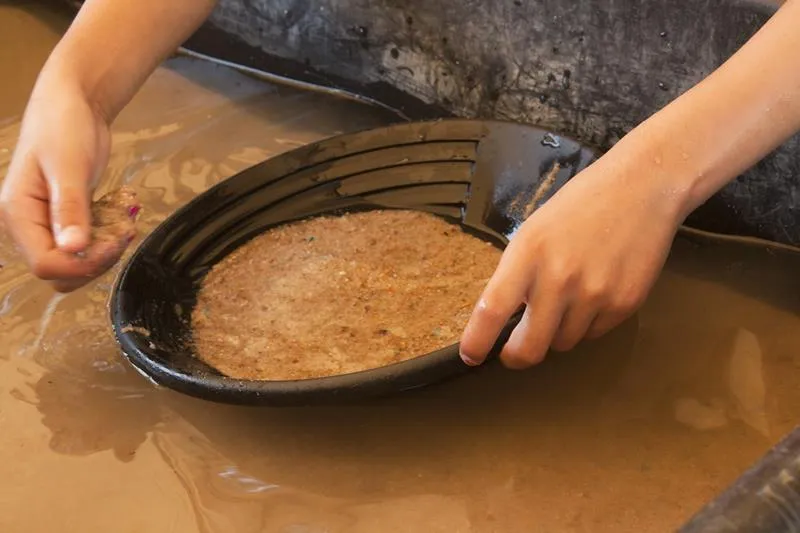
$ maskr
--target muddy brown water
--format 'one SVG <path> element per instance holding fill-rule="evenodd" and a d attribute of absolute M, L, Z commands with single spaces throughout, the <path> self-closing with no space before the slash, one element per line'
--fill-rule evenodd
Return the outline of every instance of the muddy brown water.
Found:
<path fill-rule="evenodd" d="M 494 365 L 459 380 L 409 394 L 349 407 L 261 409 L 216 405 L 154 388 L 122 361 L 111 338 L 105 310 L 112 273 L 83 291 L 62 298 L 27 274 L 5 233 L 0 238 L 0 455 L 0 532 L 29 533 L 62 531 L 299 533 L 668 531 L 675 528 L 795 425 L 800 415 L 800 318 L 799 255 L 737 242 L 680 238 L 662 277 L 638 318 L 603 339 L 562 355 L 552 355 L 542 366 L 527 372 L 511 372 Z M 150 230 L 169 213 L 212 184 L 274 154 L 340 132 L 385 124 L 389 116 L 356 104 L 264 84 L 217 66 L 176 58 L 159 70 L 115 125 L 113 155 L 102 189 L 131 183 L 146 206 L 141 228 Z M 4 174 L 19 129 L 19 115 L 36 72 L 66 24 L 63 16 L 42 7 L 0 3 L 0 177 Z"/>

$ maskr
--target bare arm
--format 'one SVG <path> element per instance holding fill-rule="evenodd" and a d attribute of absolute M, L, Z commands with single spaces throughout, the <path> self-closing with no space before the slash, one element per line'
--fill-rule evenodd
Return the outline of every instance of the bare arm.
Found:
<path fill-rule="evenodd" d="M 215 4 L 214 0 L 88 0 L 42 69 L 25 112 L 20 137 L 0 194 L 0 212 L 32 271 L 38 277 L 52 281 L 55 288 L 64 291 L 74 290 L 110 268 L 119 258 L 130 242 L 126 239 L 115 242 L 92 242 L 90 231 L 90 202 L 92 190 L 105 169 L 109 155 L 110 142 L 109 125 L 162 60 L 187 38 L 206 18 Z"/>
<path fill-rule="evenodd" d="M 146 0 L 130 1 L 108 0 L 87 0 L 68 31 L 56 48 L 43 69 L 42 77 L 46 83 L 51 76 L 74 81 L 109 123 L 130 100 L 154 69 L 201 25 L 216 4 L 216 0 Z"/>
<path fill-rule="evenodd" d="M 508 366 L 523 367 L 539 362 L 550 348 L 568 350 L 585 337 L 597 337 L 622 322 L 644 302 L 666 259 L 675 231 L 688 214 L 731 180 L 800 129 L 800 0 L 788 0 L 755 36 L 714 73 L 633 130 L 589 168 L 578 175 L 526 221 L 509 246 L 478 303 L 461 340 L 462 359 L 473 365 L 483 361 L 505 323 L 522 302 L 527 306 L 523 317 L 504 347 L 501 357 Z"/>
<path fill-rule="evenodd" d="M 667 195 L 673 195 L 678 201 L 678 217 L 684 218 L 733 178 L 754 164 L 800 129 L 800 0 L 788 0 L 755 36 L 714 73 L 643 123 L 621 141 L 605 158 L 627 161 L 649 171 L 647 178 L 660 183 Z"/>

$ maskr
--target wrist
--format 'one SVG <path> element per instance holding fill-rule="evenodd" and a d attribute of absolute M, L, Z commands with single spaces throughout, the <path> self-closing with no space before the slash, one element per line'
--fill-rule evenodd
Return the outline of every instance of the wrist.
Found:
<path fill-rule="evenodd" d="M 691 158 L 686 157 L 687 153 L 677 151 L 668 139 L 664 139 L 660 128 L 650 126 L 647 120 L 622 139 L 597 162 L 601 165 L 600 174 L 614 178 L 609 186 L 617 189 L 620 194 L 628 195 L 634 202 L 646 204 L 653 214 L 666 223 L 679 226 L 697 205 L 697 194 L 698 172 Z"/>
<path fill-rule="evenodd" d="M 98 120 L 107 126 L 111 125 L 116 115 L 113 105 L 104 94 L 101 87 L 99 74 L 91 71 L 91 66 L 74 58 L 75 54 L 70 53 L 57 47 L 51 55 L 40 73 L 32 93 L 31 100 L 42 100 L 46 103 L 65 96 L 82 100 L 93 112 Z"/>

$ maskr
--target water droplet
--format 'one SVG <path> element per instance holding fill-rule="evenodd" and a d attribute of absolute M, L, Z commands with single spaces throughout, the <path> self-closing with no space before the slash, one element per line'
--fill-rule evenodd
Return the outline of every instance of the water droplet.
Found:
<path fill-rule="evenodd" d="M 664 91 L 668 90 L 668 89 L 667 85 L 663 82 L 658 82 L 658 88 Z"/>
<path fill-rule="evenodd" d="M 659 34 L 661 38 L 667 38 L 668 34 L 666 31 L 663 31 Z"/>

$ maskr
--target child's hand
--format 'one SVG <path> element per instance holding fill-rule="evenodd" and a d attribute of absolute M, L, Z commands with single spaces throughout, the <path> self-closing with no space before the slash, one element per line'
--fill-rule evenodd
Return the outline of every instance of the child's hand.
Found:
<path fill-rule="evenodd" d="M 469 364 L 478 364 L 483 361 L 509 319 L 524 302 L 527 308 L 501 353 L 501 359 L 507 367 L 522 368 L 541 362 L 549 349 L 569 350 L 585 337 L 597 337 L 619 324 L 632 314 L 646 298 L 663 265 L 682 214 L 673 195 L 645 173 L 619 168 L 611 153 L 577 176 L 527 220 L 510 243 L 476 307 L 463 335 L 461 346 L 462 358 Z"/>
<path fill-rule="evenodd" d="M 107 166 L 110 144 L 109 125 L 155 68 L 198 28 L 216 4 L 215 0 L 142 0 L 138 2 L 97 1 L 84 3 L 77 16 L 43 68 L 24 117 L 21 135 L 0 195 L 0 212 L 33 273 L 38 277 L 52 281 L 58 291 L 74 290 L 109 269 L 119 258 L 127 245 L 126 239 L 100 239 L 90 243 L 90 201 L 94 184 Z"/>
<path fill-rule="evenodd" d="M 108 125 L 101 115 L 90 105 L 77 86 L 57 78 L 48 80 L 44 74 L 37 84 L 25 114 L 19 140 L 0 194 L 0 205 L 6 225 L 36 277 L 52 281 L 56 290 L 67 291 L 76 289 L 104 272 L 118 260 L 128 243 L 111 242 L 91 243 L 90 230 L 91 219 L 90 210 L 91 193 L 108 161 L 110 138 Z"/>
<path fill-rule="evenodd" d="M 463 333 L 461 348 L 464 361 L 475 365 L 483 361 L 510 316 L 525 302 L 527 309 L 500 355 L 506 366 L 525 367 L 541 361 L 549 348 L 569 349 L 583 338 L 599 336 L 625 320 L 645 300 L 665 260 L 677 227 L 685 217 L 722 187 L 800 129 L 800 73 L 795 56 L 787 57 L 784 50 L 800 49 L 800 0 L 788 0 L 755 36 L 714 73 L 634 129 L 597 162 L 577 176 L 526 221 L 509 246 Z"/>

